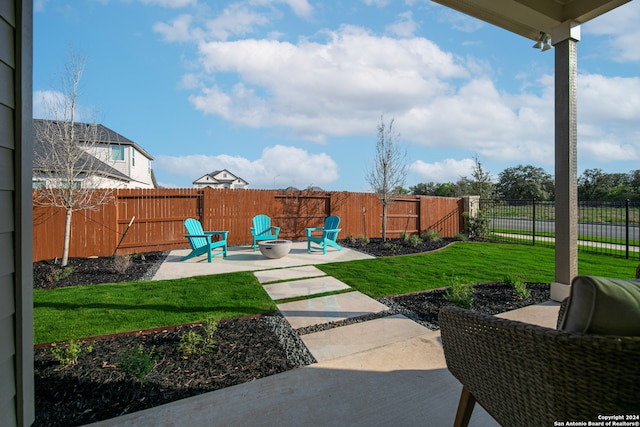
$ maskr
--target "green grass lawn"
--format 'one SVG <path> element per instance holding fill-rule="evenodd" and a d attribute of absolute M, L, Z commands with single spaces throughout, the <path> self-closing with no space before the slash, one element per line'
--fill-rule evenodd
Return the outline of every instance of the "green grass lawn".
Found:
<path fill-rule="evenodd" d="M 34 290 L 34 317 L 35 343 L 45 343 L 201 321 L 212 316 L 216 319 L 229 318 L 274 312 L 276 307 L 251 272 L 232 273 L 172 280 L 95 285 L 49 290 Z M 374 298 L 444 287 L 455 277 L 464 283 L 500 281 L 507 275 L 523 281 L 549 283 L 554 280 L 555 261 L 553 248 L 509 244 L 458 242 L 442 250 L 425 254 L 316 265 L 319 269 Z M 593 254 L 579 253 L 579 274 L 626 278 L 633 278 L 638 261 Z"/>
<path fill-rule="evenodd" d="M 451 276 L 455 277 L 466 283 L 500 281 L 507 275 L 528 282 L 550 283 L 554 281 L 555 263 L 555 253 L 553 248 L 512 244 L 504 244 L 473 242 L 458 242 L 440 251 L 417 255 L 397 257 L 390 257 L 341 263 L 321 264 L 316 267 L 352 287 L 374 298 L 401 294 L 444 287 L 451 282 Z M 633 278 L 639 261 L 587 253 L 579 253 L 579 274 L 626 278 Z"/>
<path fill-rule="evenodd" d="M 34 339 L 36 344 L 59 341 L 201 321 L 211 316 L 218 319 L 275 312 L 276 307 L 251 272 L 234 273 L 163 281 L 131 282 L 74 287 L 51 290 L 34 290 Z"/>

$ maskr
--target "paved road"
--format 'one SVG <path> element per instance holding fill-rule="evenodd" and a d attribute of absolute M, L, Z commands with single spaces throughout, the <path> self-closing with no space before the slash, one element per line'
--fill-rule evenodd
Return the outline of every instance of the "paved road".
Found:
<path fill-rule="evenodd" d="M 583 236 L 605 237 L 625 239 L 626 235 L 626 231 L 624 226 L 611 225 L 605 224 L 580 223 L 578 233 Z M 491 227 L 502 229 L 525 230 L 531 231 L 533 226 L 533 220 L 500 218 L 496 218 L 489 221 Z M 536 233 L 541 232 L 555 232 L 555 221 L 546 221 L 536 220 L 535 225 Z M 629 239 L 640 240 L 640 227 L 636 226 L 629 226 Z"/>

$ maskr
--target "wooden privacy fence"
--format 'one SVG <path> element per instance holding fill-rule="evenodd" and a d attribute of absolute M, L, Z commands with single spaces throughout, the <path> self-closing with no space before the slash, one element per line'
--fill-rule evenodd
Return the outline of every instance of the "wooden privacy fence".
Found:
<path fill-rule="evenodd" d="M 205 230 L 229 230 L 228 244 L 233 245 L 252 243 L 250 229 L 252 217 L 259 214 L 270 215 L 273 224 L 281 227 L 280 239 L 305 240 L 307 227 L 321 227 L 327 215 L 340 215 L 342 230 L 339 237 L 354 236 L 381 237 L 382 206 L 374 193 L 212 189 L 171 189 L 115 190 L 113 200 L 95 211 L 78 211 L 73 214 L 69 257 L 111 256 L 117 248 L 117 255 L 188 248 L 183 221 L 190 216 L 201 221 Z M 463 199 L 425 196 L 401 196 L 388 208 L 387 237 L 399 237 L 403 231 L 413 235 L 431 229 L 438 231 L 442 237 L 453 237 L 463 230 Z M 52 259 L 62 255 L 65 213 L 63 209 L 33 205 L 33 261 Z"/>

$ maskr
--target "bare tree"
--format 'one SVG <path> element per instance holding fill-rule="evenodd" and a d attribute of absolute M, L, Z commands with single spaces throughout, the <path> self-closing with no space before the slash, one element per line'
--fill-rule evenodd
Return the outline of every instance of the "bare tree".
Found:
<path fill-rule="evenodd" d="M 72 214 L 77 211 L 92 210 L 113 200 L 113 190 L 101 188 L 109 167 L 98 158 L 99 127 L 94 121 L 90 124 L 76 122 L 78 103 L 79 85 L 84 69 L 85 59 L 71 51 L 68 58 L 62 78 L 63 96 L 53 100 L 46 100 L 46 112 L 53 120 L 34 120 L 34 152 L 33 165 L 35 186 L 40 187 L 34 193 L 34 202 L 39 205 L 56 207 L 64 209 L 66 214 L 65 220 L 64 237 L 61 265 L 65 267 L 68 263 Z"/>
<path fill-rule="evenodd" d="M 399 134 L 395 132 L 393 119 L 390 121 L 388 126 L 385 125 L 383 117 L 381 117 L 377 135 L 376 152 L 374 163 L 366 177 L 367 181 L 380 200 L 383 209 L 382 218 L 382 239 L 386 240 L 387 207 L 393 203 L 395 197 L 400 189 L 404 186 L 407 172 L 406 157 L 406 150 L 402 149 L 398 142 Z"/>

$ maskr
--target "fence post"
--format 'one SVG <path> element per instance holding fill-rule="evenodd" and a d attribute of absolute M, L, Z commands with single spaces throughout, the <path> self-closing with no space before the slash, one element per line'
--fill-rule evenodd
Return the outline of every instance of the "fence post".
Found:
<path fill-rule="evenodd" d="M 535 246 L 536 228 L 536 199 L 534 196 L 533 200 L 532 213 L 532 246 Z"/>
<path fill-rule="evenodd" d="M 625 242 L 626 252 L 625 250 L 626 258 L 627 260 L 629 257 L 629 225 L 630 227 L 629 220 L 629 210 L 630 200 L 626 198 L 625 205 Z"/>
<path fill-rule="evenodd" d="M 464 213 L 468 213 L 468 218 L 477 218 L 480 204 L 480 196 L 473 196 L 464 196 L 462 197 L 464 205 L 463 210 L 463 219 L 464 217 Z M 466 232 L 467 223 L 463 224 L 463 228 Z"/>

